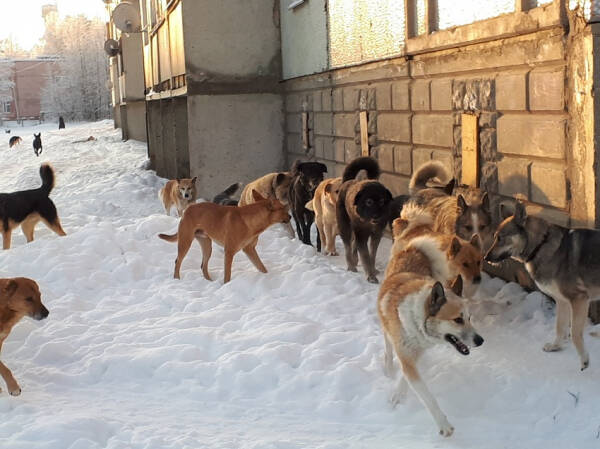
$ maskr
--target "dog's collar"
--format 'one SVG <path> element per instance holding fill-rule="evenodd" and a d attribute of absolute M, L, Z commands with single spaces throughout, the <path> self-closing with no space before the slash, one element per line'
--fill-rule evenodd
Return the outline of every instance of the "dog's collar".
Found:
<path fill-rule="evenodd" d="M 549 230 L 546 230 L 546 231 L 542 239 L 539 244 L 535 247 L 528 257 L 526 258 L 525 263 L 529 262 L 534 259 L 543 245 L 547 242 L 549 235 Z"/>

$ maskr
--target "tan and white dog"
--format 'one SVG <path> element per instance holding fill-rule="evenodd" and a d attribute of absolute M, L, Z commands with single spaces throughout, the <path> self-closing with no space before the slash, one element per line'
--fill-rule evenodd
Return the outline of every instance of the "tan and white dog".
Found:
<path fill-rule="evenodd" d="M 464 279 L 466 296 L 471 298 L 481 281 L 481 273 L 483 258 L 480 241 L 477 235 L 473 235 L 470 242 L 462 240 L 455 234 L 449 235 L 438 233 L 432 231 L 433 219 L 420 209 L 408 207 L 403 209 L 401 217 L 394 220 L 392 227 L 394 240 L 386 270 L 386 277 L 398 272 L 415 272 L 429 276 L 446 286 L 459 275 Z"/>
<path fill-rule="evenodd" d="M 170 180 L 166 183 L 164 187 L 160 189 L 158 196 L 164 206 L 166 212 L 169 216 L 170 211 L 173 206 L 177 209 L 178 215 L 180 218 L 187 206 L 196 202 L 197 194 L 195 183 L 196 183 L 197 177 L 192 178 L 186 178 Z"/>
<path fill-rule="evenodd" d="M 480 346 L 484 340 L 471 325 L 462 301 L 459 296 L 462 292 L 462 279 L 458 276 L 451 289 L 445 290 L 442 284 L 429 277 L 410 272 L 400 272 L 387 277 L 382 284 L 378 297 L 378 314 L 382 325 L 385 342 L 385 372 L 388 377 L 394 377 L 395 372 L 393 358 L 395 353 L 401 366 L 403 375 L 391 400 L 394 407 L 403 400 L 409 385 L 432 415 L 441 435 L 447 437 L 453 434 L 454 429 L 421 378 L 416 366 L 418 360 L 426 349 L 439 344 L 455 348 L 461 355 L 469 355 L 471 346 Z"/>
<path fill-rule="evenodd" d="M 322 245 L 325 249 L 325 255 L 338 256 L 335 246 L 335 238 L 340 233 L 337 225 L 336 206 L 338 195 L 342 182 L 342 177 L 326 179 L 320 183 L 315 191 L 314 198 L 305 204 L 307 209 L 314 211 L 316 224 L 320 237 Z"/>

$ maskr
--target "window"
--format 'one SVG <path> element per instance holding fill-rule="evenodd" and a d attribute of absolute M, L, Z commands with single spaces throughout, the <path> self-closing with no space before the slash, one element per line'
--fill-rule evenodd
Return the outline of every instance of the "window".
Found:
<path fill-rule="evenodd" d="M 5 113 L 11 113 L 11 102 L 9 101 L 4 101 L 6 102 L 2 102 L 2 112 Z"/>

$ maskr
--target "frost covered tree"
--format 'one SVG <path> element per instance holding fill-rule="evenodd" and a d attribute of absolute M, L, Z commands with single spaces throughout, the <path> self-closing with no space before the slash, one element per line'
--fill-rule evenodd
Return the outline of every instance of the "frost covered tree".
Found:
<path fill-rule="evenodd" d="M 42 95 L 42 108 L 46 116 L 55 117 L 62 116 L 67 120 L 96 120 L 109 117 L 111 112 L 109 92 L 107 88 L 108 76 L 108 68 L 107 59 L 103 50 L 103 45 L 105 37 L 105 28 L 103 23 L 97 19 L 91 20 L 81 15 L 68 17 L 57 22 L 53 28 L 44 35 L 46 54 L 55 55 L 58 59 L 53 68 Z"/>

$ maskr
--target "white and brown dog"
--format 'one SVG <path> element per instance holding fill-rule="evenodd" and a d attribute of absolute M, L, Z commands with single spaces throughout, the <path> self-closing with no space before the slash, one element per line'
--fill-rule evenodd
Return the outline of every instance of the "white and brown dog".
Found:
<path fill-rule="evenodd" d="M 400 272 L 387 277 L 381 287 L 378 297 L 378 314 L 382 325 L 385 342 L 385 372 L 388 377 L 394 377 L 395 373 L 393 361 L 394 351 L 398 359 L 404 375 L 391 399 L 394 406 L 403 401 L 409 385 L 429 411 L 437 425 L 441 435 L 447 437 L 453 433 L 454 429 L 421 378 L 416 366 L 418 360 L 426 349 L 438 344 L 443 344 L 453 348 L 463 355 L 469 355 L 471 346 L 480 346 L 484 340 L 470 324 L 470 320 L 460 296 L 462 292 L 462 280 L 459 275 L 450 289 L 445 290 L 441 283 L 428 276 L 410 272 Z"/>
<path fill-rule="evenodd" d="M 306 203 L 306 208 L 314 212 L 316 225 L 319 233 L 322 245 L 325 249 L 325 255 L 338 256 L 335 246 L 335 239 L 339 232 L 337 224 L 336 209 L 336 205 L 339 192 L 342 182 L 342 177 L 326 179 L 320 183 L 315 191 L 314 198 L 310 201 Z"/>
<path fill-rule="evenodd" d="M 169 180 L 164 187 L 160 189 L 158 196 L 164 206 L 166 212 L 169 216 L 172 207 L 175 206 L 180 218 L 187 206 L 196 202 L 197 196 L 195 182 L 196 184 L 197 177 L 193 178 L 188 178 Z"/>

